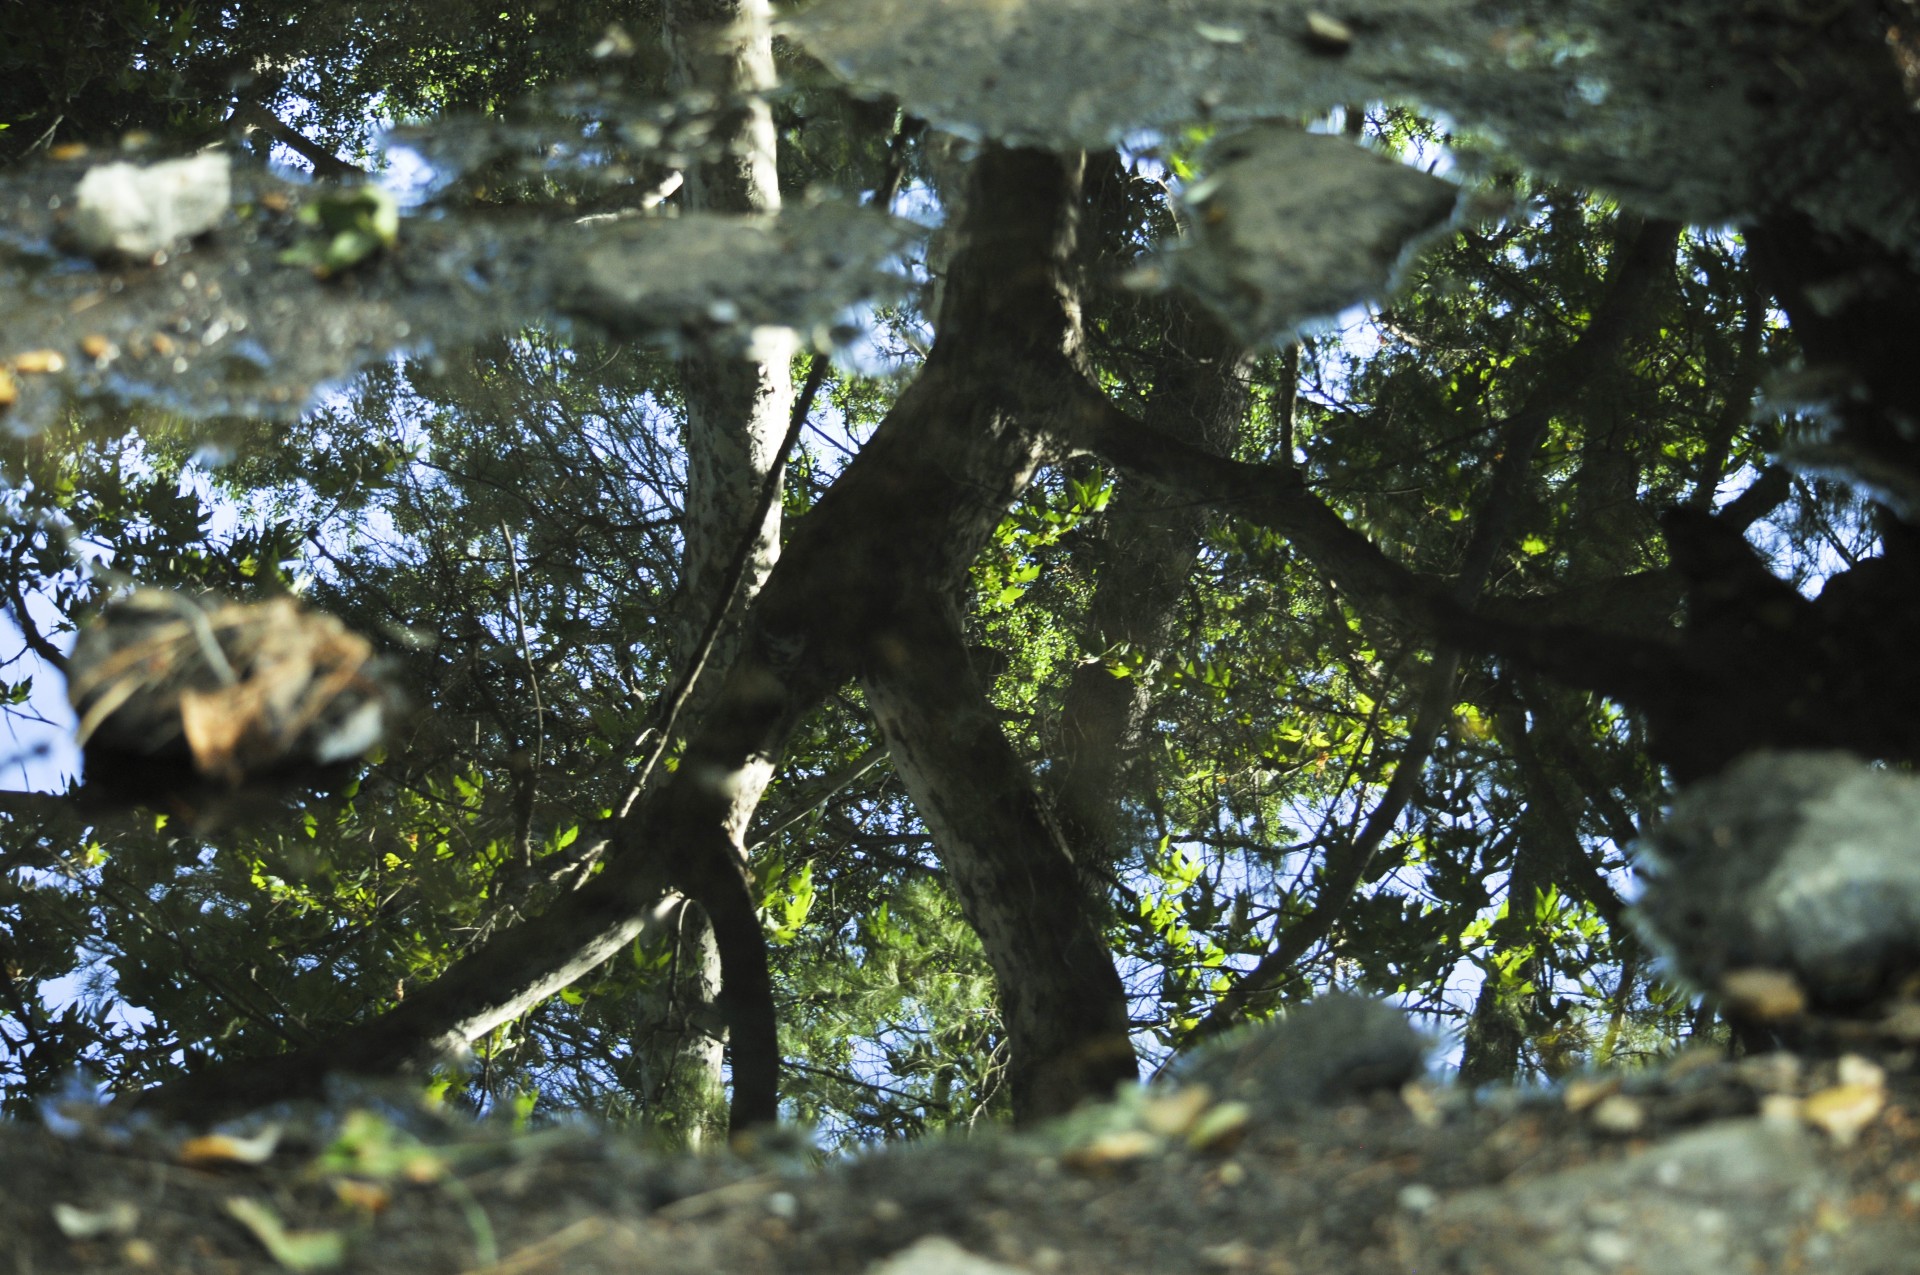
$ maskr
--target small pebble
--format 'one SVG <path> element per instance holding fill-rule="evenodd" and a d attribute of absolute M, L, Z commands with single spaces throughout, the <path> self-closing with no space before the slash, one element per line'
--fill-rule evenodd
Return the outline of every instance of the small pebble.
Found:
<path fill-rule="evenodd" d="M 1440 1203 L 1440 1195 L 1433 1187 L 1420 1183 L 1409 1183 L 1398 1192 L 1397 1201 L 1401 1209 L 1416 1214 L 1425 1214 Z"/>

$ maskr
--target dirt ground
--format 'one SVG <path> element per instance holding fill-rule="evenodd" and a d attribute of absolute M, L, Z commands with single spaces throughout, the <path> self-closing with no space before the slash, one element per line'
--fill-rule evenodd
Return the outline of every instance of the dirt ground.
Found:
<path fill-rule="evenodd" d="M 879 1272 L 885 1275 L 1250 1271 L 1300 1275 L 1813 1272 L 1884 1275 L 1920 1270 L 1920 1081 L 1910 1055 L 1813 1061 L 1779 1053 L 1734 1060 L 1698 1055 L 1626 1079 L 1581 1079 L 1551 1091 L 1471 1095 L 1425 1082 L 1282 1120 L 1196 1087 L 1143 1091 L 1028 1134 L 945 1139 L 807 1169 L 793 1153 L 805 1138 L 781 1134 L 715 1158 L 662 1157 L 622 1137 L 573 1126 L 522 1131 L 456 1122 L 367 1099 L 216 1139 L 83 1120 L 76 1129 L 0 1124 L 0 1275 L 77 1271 L 245 1272 L 301 1269 L 427 1275 L 443 1272 Z"/>

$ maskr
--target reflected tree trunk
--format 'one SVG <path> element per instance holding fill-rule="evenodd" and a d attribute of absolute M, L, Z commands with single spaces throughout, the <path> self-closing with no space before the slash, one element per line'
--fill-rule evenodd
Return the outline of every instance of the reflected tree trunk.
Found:
<path fill-rule="evenodd" d="M 919 582 L 958 582 L 1092 393 L 1073 358 L 1080 326 L 1069 266 L 1080 162 L 1035 151 L 989 148 L 974 165 L 972 206 L 992 210 L 991 219 L 968 228 L 952 264 L 936 340 L 920 375 L 904 390 L 873 437 L 795 532 L 744 620 L 739 652 L 690 736 L 679 764 L 625 816 L 610 821 L 604 869 L 537 917 L 495 934 L 397 1007 L 308 1048 L 271 1056 L 225 1060 L 139 1097 L 141 1107 L 206 1116 L 319 1092 L 330 1073 L 379 1074 L 437 1060 L 579 978 L 632 942 L 671 888 L 703 902 L 711 916 L 725 976 L 718 1006 L 730 1032 L 733 1088 L 729 1122 L 737 1128 L 777 1117 L 779 1051 L 766 947 L 737 837 L 746 795 L 761 792 L 798 722 L 845 681 L 876 664 Z"/>
<path fill-rule="evenodd" d="M 1007 739 L 968 655 L 959 617 L 950 600 L 926 588 L 909 600 L 861 680 L 915 808 L 931 830 L 967 921 L 980 937 L 994 974 L 1009 1045 L 1009 1079 L 1016 1122 L 1028 1123 L 1110 1094 L 1116 1084 L 1137 1077 L 1124 990 L 1072 857 L 1022 761 Z"/>
<path fill-rule="evenodd" d="M 725 669 L 739 646 L 739 625 L 722 624 L 708 653 L 697 649 L 714 613 L 745 604 L 758 593 L 779 555 L 781 504 L 776 498 L 753 527 L 763 487 L 785 458 L 779 454 L 792 406 L 793 333 L 784 329 L 761 329 L 744 352 L 699 352 L 679 360 L 687 453 L 683 567 L 675 638 L 677 667 L 684 670 L 703 657 L 711 668 Z M 671 0 L 664 6 L 664 34 L 674 90 L 711 92 L 728 104 L 708 151 L 687 173 L 683 199 L 689 209 L 746 214 L 779 210 L 775 129 L 762 93 L 774 86 L 770 8 L 765 0 Z M 707 910 L 685 900 L 673 913 L 667 974 L 642 999 L 635 1040 L 647 1085 L 642 1100 L 651 1125 L 675 1141 L 695 1148 L 723 1136 L 726 1124 L 719 1008 L 721 958 Z M 772 771 L 764 770 L 759 784 L 738 789 L 727 834 L 744 862 L 744 832 Z M 684 719 L 692 724 L 711 697 L 712 681 L 695 688 Z M 748 559 L 734 598 L 726 586 L 743 545 Z"/>
<path fill-rule="evenodd" d="M 1103 663 L 1082 663 L 1072 675 L 1050 753 L 1059 760 L 1050 789 L 1055 812 L 1068 844 L 1090 877 L 1104 873 L 1125 851 L 1120 828 L 1124 772 L 1139 756 L 1157 671 L 1178 619 L 1180 605 L 1197 561 L 1207 512 L 1190 501 L 1139 480 L 1127 479 L 1109 505 L 1098 553 L 1097 581 L 1088 616 L 1088 630 L 1102 651 L 1129 651 L 1142 660 L 1133 676 L 1117 679 Z M 1217 455 L 1229 455 L 1247 409 L 1248 354 L 1217 323 L 1175 299 L 1146 301 L 1171 333 L 1154 360 L 1143 425 Z"/>

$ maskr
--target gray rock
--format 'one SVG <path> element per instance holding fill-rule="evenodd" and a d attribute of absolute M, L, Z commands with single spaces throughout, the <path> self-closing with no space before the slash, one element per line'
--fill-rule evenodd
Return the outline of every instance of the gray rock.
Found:
<path fill-rule="evenodd" d="M 1638 921 L 1682 977 L 1709 989 L 1727 989 L 1728 978 L 1765 970 L 1791 976 L 1813 1011 L 1867 1013 L 1920 969 L 1920 779 L 1879 769 L 1842 752 L 1764 752 L 1744 758 L 1722 775 L 1689 788 L 1646 844 L 1651 878 L 1637 909 Z"/>
<path fill-rule="evenodd" d="M 1343 139 L 1272 126 L 1250 130 L 1219 141 L 1210 150 L 1211 176 L 1187 194 L 1196 211 L 1194 243 L 1168 259 L 1175 277 L 1202 296 L 1250 342 L 1296 330 L 1304 321 L 1330 318 L 1351 305 L 1388 294 L 1417 248 L 1450 222 L 1460 192 L 1448 183 Z"/>
<path fill-rule="evenodd" d="M 1283 1018 L 1237 1031 L 1204 1049 L 1178 1072 L 1182 1081 L 1207 1084 L 1219 1097 L 1243 1101 L 1262 1115 L 1279 1116 L 1384 1089 L 1396 1089 L 1422 1074 L 1429 1043 L 1412 1027 L 1403 1011 L 1383 1001 L 1336 993 L 1290 1010 Z"/>
<path fill-rule="evenodd" d="M 1021 1269 L 977 1256 L 944 1237 L 926 1237 L 872 1268 L 872 1275 L 1021 1275 Z"/>
<path fill-rule="evenodd" d="M 1797 1127 L 1744 1120 L 1722 1122 L 1670 1138 L 1624 1159 L 1524 1177 L 1500 1187 L 1464 1192 L 1420 1214 L 1401 1214 L 1396 1223 L 1403 1253 L 1420 1257 L 1413 1269 L 1468 1270 L 1495 1275 L 1593 1275 L 1616 1270 L 1651 1275 L 1697 1275 L 1701 1272 L 1795 1269 L 1794 1258 L 1804 1262 L 1818 1202 L 1838 1185 L 1809 1134 Z"/>

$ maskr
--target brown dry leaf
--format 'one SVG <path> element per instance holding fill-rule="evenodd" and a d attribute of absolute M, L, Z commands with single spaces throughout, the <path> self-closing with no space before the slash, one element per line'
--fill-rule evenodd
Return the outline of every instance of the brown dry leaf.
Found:
<path fill-rule="evenodd" d="M 1161 1139 L 1143 1129 L 1129 1129 L 1103 1133 L 1084 1145 L 1067 1151 L 1061 1158 L 1063 1164 L 1074 1170 L 1085 1173 L 1107 1172 L 1123 1164 L 1140 1160 L 1159 1151 L 1164 1146 Z"/>
<path fill-rule="evenodd" d="M 1211 1103 L 1212 1095 L 1206 1085 L 1194 1085 L 1178 1090 L 1147 1098 L 1140 1107 L 1140 1122 L 1149 1132 L 1164 1137 L 1180 1137 L 1189 1131 Z"/>
<path fill-rule="evenodd" d="M 1241 1141 L 1251 1124 L 1252 1110 L 1245 1102 L 1229 1101 L 1210 1108 L 1195 1125 L 1187 1137 L 1187 1145 L 1197 1152 L 1222 1153 L 1229 1151 Z"/>
<path fill-rule="evenodd" d="M 352 1209 L 371 1214 L 383 1213 L 392 1203 L 392 1194 L 385 1186 L 353 1178 L 337 1178 L 331 1181 L 336 1200 Z"/>
<path fill-rule="evenodd" d="M 438 1153 L 423 1149 L 417 1154 L 406 1160 L 401 1167 L 401 1178 L 414 1185 L 429 1185 L 438 1181 L 447 1175 L 448 1164 Z"/>
<path fill-rule="evenodd" d="M 193 1166 L 234 1165 L 258 1165 L 269 1159 L 276 1149 L 283 1127 L 277 1123 L 267 1125 L 253 1135 L 243 1137 L 216 1133 L 188 1139 L 180 1148 L 177 1159 L 183 1164 Z"/>
<path fill-rule="evenodd" d="M 1444 1121 L 1444 1114 L 1438 1097 L 1432 1085 L 1416 1079 L 1404 1085 L 1399 1092 L 1402 1100 L 1417 1123 L 1428 1128 L 1436 1127 Z"/>
<path fill-rule="evenodd" d="M 39 349 L 18 354 L 13 360 L 13 367 L 16 372 L 23 374 L 52 374 L 62 372 L 66 366 L 66 357 L 56 350 L 48 349 Z"/>
<path fill-rule="evenodd" d="M 1619 1080 L 1582 1077 L 1567 1082 L 1563 1095 L 1565 1105 L 1569 1111 L 1577 1113 L 1584 1111 L 1620 1090 Z"/>
<path fill-rule="evenodd" d="M 101 624 L 84 633 L 70 666 L 69 694 L 80 715 L 79 739 L 84 747 L 97 736 L 106 750 L 151 755 L 184 747 L 198 774 L 237 786 L 274 769 L 330 765 L 356 757 L 377 744 L 398 705 L 397 695 L 379 677 L 371 644 L 336 621 L 286 598 L 259 604 L 226 604 L 210 609 L 196 599 L 145 591 L 110 609 Z"/>
<path fill-rule="evenodd" d="M 1806 1011 L 1806 994 L 1795 978 L 1785 971 L 1761 968 L 1750 968 L 1730 971 L 1720 979 L 1720 990 L 1732 1010 L 1745 1017 L 1761 1022 L 1774 1022 L 1796 1017 Z"/>
<path fill-rule="evenodd" d="M 250 698 L 243 686 L 208 692 L 185 690 L 180 693 L 179 706 L 183 731 L 192 752 L 196 769 L 202 774 L 239 783 L 245 766 L 235 757 L 254 724 L 247 702 Z"/>
<path fill-rule="evenodd" d="M 1824 1131 L 1840 1146 L 1850 1145 L 1878 1116 L 1885 1105 L 1886 1097 L 1884 1087 L 1877 1085 L 1853 1083 L 1835 1085 L 1808 1096 L 1801 1104 L 1801 1116 L 1808 1123 Z"/>

